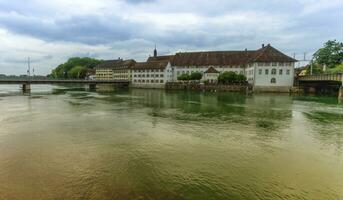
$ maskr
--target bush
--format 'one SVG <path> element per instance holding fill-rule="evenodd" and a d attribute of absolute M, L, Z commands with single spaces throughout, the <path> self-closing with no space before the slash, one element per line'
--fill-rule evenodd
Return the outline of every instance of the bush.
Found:
<path fill-rule="evenodd" d="M 191 72 L 190 79 L 191 80 L 201 80 L 202 78 L 202 73 L 198 72 L 193 72 L 192 74 Z"/>

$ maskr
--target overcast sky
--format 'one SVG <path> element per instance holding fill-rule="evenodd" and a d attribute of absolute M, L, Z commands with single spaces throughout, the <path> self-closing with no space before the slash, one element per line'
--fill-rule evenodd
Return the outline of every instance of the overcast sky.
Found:
<path fill-rule="evenodd" d="M 36 73 L 47 75 L 54 67 L 71 57 L 80 56 L 87 56 L 100 59 L 131 58 L 142 61 L 152 54 L 153 48 L 156 42 L 160 54 L 170 54 L 181 51 L 212 50 L 232 50 L 255 49 L 260 48 L 262 43 L 269 43 L 291 56 L 295 51 L 300 59 L 303 52 L 312 53 L 326 41 L 330 39 L 343 40 L 343 0 L 48 0 L 0 0 L 0 74 L 26 74 L 26 58 L 30 56 Z"/>

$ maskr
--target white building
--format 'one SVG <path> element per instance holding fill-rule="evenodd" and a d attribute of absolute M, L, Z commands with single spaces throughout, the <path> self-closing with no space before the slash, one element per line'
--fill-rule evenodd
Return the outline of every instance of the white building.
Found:
<path fill-rule="evenodd" d="M 161 61 L 138 62 L 132 67 L 132 87 L 139 88 L 164 88 L 165 84 L 165 83 L 170 82 L 173 80 L 172 71 L 171 65 L 169 61 L 165 60 Z"/>
<path fill-rule="evenodd" d="M 177 81 L 177 77 L 185 73 L 190 74 L 193 72 L 199 72 L 203 74 L 203 80 L 208 80 L 214 80 L 215 73 L 210 75 L 205 73 L 209 70 L 213 71 L 217 71 L 220 73 L 227 71 L 232 71 L 238 74 L 242 74 L 246 75 L 248 82 L 253 85 L 255 91 L 273 91 L 286 92 L 290 90 L 293 85 L 294 77 L 294 64 L 296 60 L 288 56 L 277 50 L 268 44 L 267 47 L 263 45 L 261 49 L 256 50 L 230 51 L 191 52 L 177 53 L 173 58 L 171 63 L 173 70 L 173 81 Z M 213 77 L 210 79 L 209 76 Z"/>

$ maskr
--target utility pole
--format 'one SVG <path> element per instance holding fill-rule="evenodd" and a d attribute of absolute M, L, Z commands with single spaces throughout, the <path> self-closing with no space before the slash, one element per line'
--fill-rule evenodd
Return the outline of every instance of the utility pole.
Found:
<path fill-rule="evenodd" d="M 28 74 L 28 78 L 30 81 L 30 76 L 31 72 L 29 71 L 31 71 L 30 66 L 30 57 L 28 57 L 28 72 L 27 70 Z"/>

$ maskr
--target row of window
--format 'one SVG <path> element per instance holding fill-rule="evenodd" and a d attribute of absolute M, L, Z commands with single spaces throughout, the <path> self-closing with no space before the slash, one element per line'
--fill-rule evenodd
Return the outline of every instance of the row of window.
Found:
<path fill-rule="evenodd" d="M 136 75 L 135 73 L 134 77 L 144 77 L 142 78 L 149 77 L 164 77 L 164 74 L 150 74 L 152 75 L 148 74 L 144 75 L 146 74 L 140 74 Z"/>
<path fill-rule="evenodd" d="M 272 63 L 268 62 L 261 62 L 257 63 L 257 66 L 292 66 L 292 62 L 270 62 Z M 253 64 L 250 64 L 250 66 L 253 66 Z"/>
<path fill-rule="evenodd" d="M 126 70 L 115 70 L 114 73 L 120 73 L 118 74 L 124 73 L 128 73 L 128 71 Z"/>
<path fill-rule="evenodd" d="M 133 70 L 133 72 L 137 73 L 137 72 L 141 73 L 141 72 L 145 73 L 143 72 L 162 72 L 165 70 L 161 69 L 150 69 L 152 70 L 148 69 L 146 70 Z"/>
<path fill-rule="evenodd" d="M 101 77 L 110 76 L 114 76 L 111 74 L 96 74 L 96 76 Z"/>
<path fill-rule="evenodd" d="M 139 80 L 141 79 L 138 80 L 134 79 L 133 82 L 138 83 L 164 83 L 164 80 L 163 79 L 159 80 Z"/>
<path fill-rule="evenodd" d="M 276 69 L 272 69 L 271 72 L 272 75 L 276 75 L 277 73 L 277 70 Z M 279 75 L 283 75 L 283 71 L 284 71 L 283 69 L 279 69 L 279 73 L 278 73 Z M 265 75 L 268 75 L 269 73 L 269 69 L 265 69 Z M 264 70 L 260 69 L 259 70 L 258 74 L 261 75 L 262 75 L 263 71 Z M 286 71 L 286 75 L 290 75 L 290 71 L 288 68 Z"/>
<path fill-rule="evenodd" d="M 119 78 L 127 79 L 128 77 L 129 76 L 121 75 L 114 75 L 113 77 L 114 79 Z"/>

